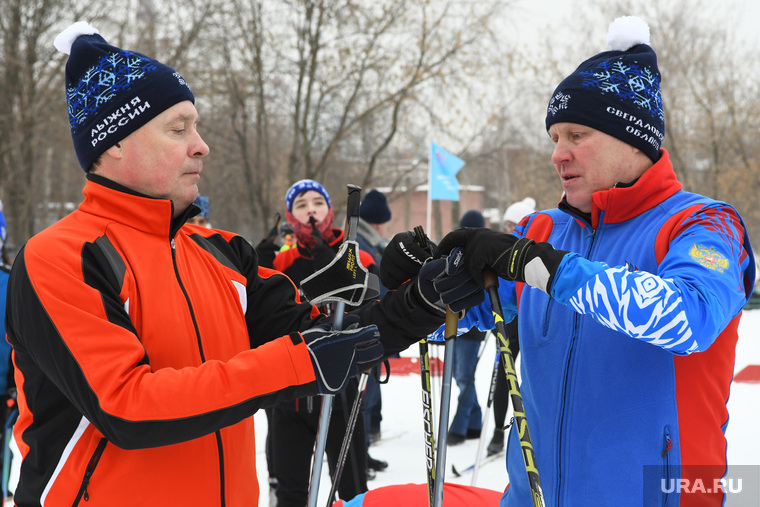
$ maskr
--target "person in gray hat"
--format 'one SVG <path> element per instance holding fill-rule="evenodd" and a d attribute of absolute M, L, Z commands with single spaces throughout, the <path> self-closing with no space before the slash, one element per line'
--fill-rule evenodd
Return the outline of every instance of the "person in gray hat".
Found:
<path fill-rule="evenodd" d="M 475 439 L 480 438 L 483 420 L 481 407 L 477 397 L 477 387 L 475 383 L 475 373 L 479 357 L 479 352 L 487 334 L 475 327 L 457 336 L 453 344 L 454 348 L 453 357 L 454 361 L 453 376 L 459 391 L 455 413 L 449 427 L 447 443 L 450 447 L 462 444 L 468 439 Z M 460 219 L 459 228 L 483 228 L 486 224 L 485 219 L 480 211 L 473 209 L 466 212 Z"/>

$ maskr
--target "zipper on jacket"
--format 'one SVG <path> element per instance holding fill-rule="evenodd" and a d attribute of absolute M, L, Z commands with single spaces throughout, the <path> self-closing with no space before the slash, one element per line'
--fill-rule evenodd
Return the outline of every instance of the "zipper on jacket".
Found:
<path fill-rule="evenodd" d="M 200 333 L 194 311 L 188 294 L 183 284 L 179 273 L 177 263 L 175 241 L 173 237 L 170 240 L 172 255 L 172 261 L 176 279 L 181 290 L 185 298 L 187 306 L 191 316 L 196 336 L 197 344 L 200 356 L 201 362 L 206 362 L 205 355 L 203 349 Z M 224 453 L 221 433 L 217 430 L 215 433 L 218 451 L 220 476 L 220 503 L 221 507 L 226 506 L 225 493 Z"/>
<path fill-rule="evenodd" d="M 220 507 L 226 507 L 225 482 L 224 455 L 222 439 L 220 431 L 216 431 L 215 434 L 217 442 L 219 458 L 220 480 Z"/>
<path fill-rule="evenodd" d="M 73 507 L 76 507 L 82 498 L 85 502 L 89 501 L 89 494 L 87 490 L 90 480 L 101 457 L 107 443 L 107 439 L 102 437 L 89 461 L 78 493 L 73 503 Z"/>
<path fill-rule="evenodd" d="M 671 481 L 670 470 L 669 453 L 672 448 L 673 444 L 670 434 L 670 430 L 667 424 L 664 429 L 664 436 L 662 457 L 663 459 L 663 468 L 662 479 L 664 486 L 663 488 L 661 484 L 661 489 L 664 493 L 662 506 L 664 507 L 668 504 L 669 494 L 672 488 L 670 482 Z"/>
<path fill-rule="evenodd" d="M 559 418 L 558 432 L 557 457 L 556 492 L 555 497 L 557 501 L 557 505 L 562 505 L 560 498 L 562 487 L 563 437 L 566 402 L 568 398 L 570 379 L 571 364 L 574 358 L 573 354 L 577 336 L 580 316 L 577 314 L 573 316 L 572 332 L 570 339 L 564 376 L 563 392 Z M 588 231 L 590 231 L 590 242 L 585 257 L 589 260 L 594 247 L 597 230 L 593 229 L 588 223 Z M 603 214 L 599 221 L 600 227 L 603 222 Z"/>
<path fill-rule="evenodd" d="M 192 319 L 193 325 L 195 331 L 197 344 L 202 363 L 206 361 L 196 317 L 194 313 L 193 308 L 186 290 L 182 282 L 178 269 L 176 258 L 175 238 L 171 238 L 170 243 L 172 255 L 172 259 L 175 277 L 184 296 Z"/>

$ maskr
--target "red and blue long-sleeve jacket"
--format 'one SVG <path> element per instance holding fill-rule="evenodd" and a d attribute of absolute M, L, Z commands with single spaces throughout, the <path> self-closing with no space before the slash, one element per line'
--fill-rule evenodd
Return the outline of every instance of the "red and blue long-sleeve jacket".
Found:
<path fill-rule="evenodd" d="M 137 493 L 153 505 L 248 506 L 258 503 L 253 418 L 256 409 L 317 392 L 309 352 L 297 333 L 324 318 L 314 306 L 300 302 L 294 282 L 278 271 L 259 267 L 255 251 L 245 239 L 232 233 L 183 224 L 192 207 L 173 220 L 173 202 L 140 195 L 97 175 L 89 175 L 79 208 L 30 240 L 18 254 L 11 273 L 6 318 L 7 338 L 13 349 L 20 414 L 13 433 L 23 458 L 14 500 L 18 506 L 58 505 L 132 506 Z M 372 322 L 391 339 L 384 341 L 385 351 L 401 350 L 441 323 L 439 317 L 414 306 L 400 292 L 359 310 L 362 324 Z"/>
<path fill-rule="evenodd" d="M 523 220 L 516 233 L 572 253 L 563 258 L 551 288 L 551 296 L 526 285 L 502 280 L 499 291 L 506 315 L 519 314 L 522 396 L 545 497 L 548 506 L 631 505 L 687 505 L 694 490 L 704 505 L 721 505 L 724 493 L 714 486 L 726 472 L 726 440 L 724 434 L 728 419 L 727 402 L 733 373 L 737 328 L 742 309 L 753 289 L 755 273 L 754 260 L 745 227 L 737 212 L 727 204 L 682 191 L 665 149 L 660 159 L 632 185 L 593 193 L 592 213 L 585 217 L 562 202 L 557 210 L 536 213 Z M 510 431 L 507 458 L 510 485 L 500 503 L 504 507 L 531 505 L 530 490 L 517 431 Z M 467 316 L 486 328 L 490 309 L 479 307 Z"/>

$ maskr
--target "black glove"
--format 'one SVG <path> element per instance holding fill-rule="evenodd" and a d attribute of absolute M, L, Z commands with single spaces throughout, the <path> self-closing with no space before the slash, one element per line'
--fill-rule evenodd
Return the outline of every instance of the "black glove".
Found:
<path fill-rule="evenodd" d="M 314 272 L 319 271 L 331 263 L 337 253 L 331 248 L 323 244 L 316 246 L 309 251 L 313 261 Z"/>
<path fill-rule="evenodd" d="M 430 308 L 445 314 L 447 304 L 453 312 L 459 312 L 477 305 L 484 301 L 485 294 L 482 288 L 463 267 L 463 259 L 461 250 L 457 249 L 447 258 L 429 259 L 420 270 L 415 283 L 413 287 L 417 289 L 417 297 Z"/>
<path fill-rule="evenodd" d="M 298 344 L 302 338 L 310 352 L 318 388 L 320 394 L 334 394 L 344 391 L 350 379 L 362 371 L 378 363 L 383 358 L 383 348 L 379 340 L 379 333 L 375 325 L 357 327 L 358 318 L 346 315 L 344 323 L 349 323 L 344 330 L 338 331 L 332 329 L 333 325 L 328 322 L 316 326 L 300 333 L 292 333 L 291 338 L 294 344 Z"/>
<path fill-rule="evenodd" d="M 425 261 L 433 256 L 433 249 L 435 245 L 426 238 L 427 246 L 423 248 L 419 245 L 411 231 L 406 231 L 395 235 L 386 247 L 381 258 L 380 271 L 380 279 L 382 284 L 389 289 L 396 289 L 408 280 L 417 275 Z"/>
<path fill-rule="evenodd" d="M 313 216 L 309 216 L 309 223 L 312 228 L 311 236 L 314 240 L 316 247 L 321 247 L 325 246 L 324 238 L 318 228 L 316 220 Z"/>
<path fill-rule="evenodd" d="M 326 244 L 322 235 L 317 226 L 316 220 L 312 215 L 309 219 L 312 229 L 311 236 L 314 240 L 315 246 L 310 249 L 310 254 L 314 262 L 314 270 L 317 271 L 327 266 L 332 261 L 335 256 L 335 252 L 331 247 Z"/>
<path fill-rule="evenodd" d="M 271 268 L 273 267 L 274 259 L 279 251 L 280 247 L 266 238 L 257 245 L 255 249 L 259 259 L 259 266 Z"/>
<path fill-rule="evenodd" d="M 562 259 L 569 252 L 556 250 L 548 243 L 544 242 L 537 243 L 530 239 L 501 233 L 485 228 L 469 228 L 450 232 L 440 243 L 436 255 L 444 255 L 453 248 L 461 247 L 465 249 L 464 262 L 468 271 L 483 286 L 483 269 L 487 266 L 491 266 L 499 277 L 525 283 L 549 294 L 554 277 Z"/>

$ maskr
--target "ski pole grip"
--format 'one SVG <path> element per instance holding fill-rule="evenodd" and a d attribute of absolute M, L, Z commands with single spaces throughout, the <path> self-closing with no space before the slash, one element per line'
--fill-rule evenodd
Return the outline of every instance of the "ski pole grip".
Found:
<path fill-rule="evenodd" d="M 444 340 L 448 340 L 456 337 L 458 329 L 459 314 L 453 311 L 447 306 L 446 310 L 444 332 Z"/>
<path fill-rule="evenodd" d="M 418 246 L 423 249 L 428 246 L 428 239 L 424 232 L 423 226 L 419 225 L 414 227 L 414 231 L 415 241 Z"/>
<path fill-rule="evenodd" d="M 495 271 L 491 267 L 486 266 L 483 272 L 483 278 L 484 286 L 487 291 L 494 287 L 498 287 L 498 278 Z"/>
<path fill-rule="evenodd" d="M 361 187 L 351 184 L 347 184 L 347 204 L 346 215 L 349 217 L 355 216 L 358 217 L 360 211 Z"/>

